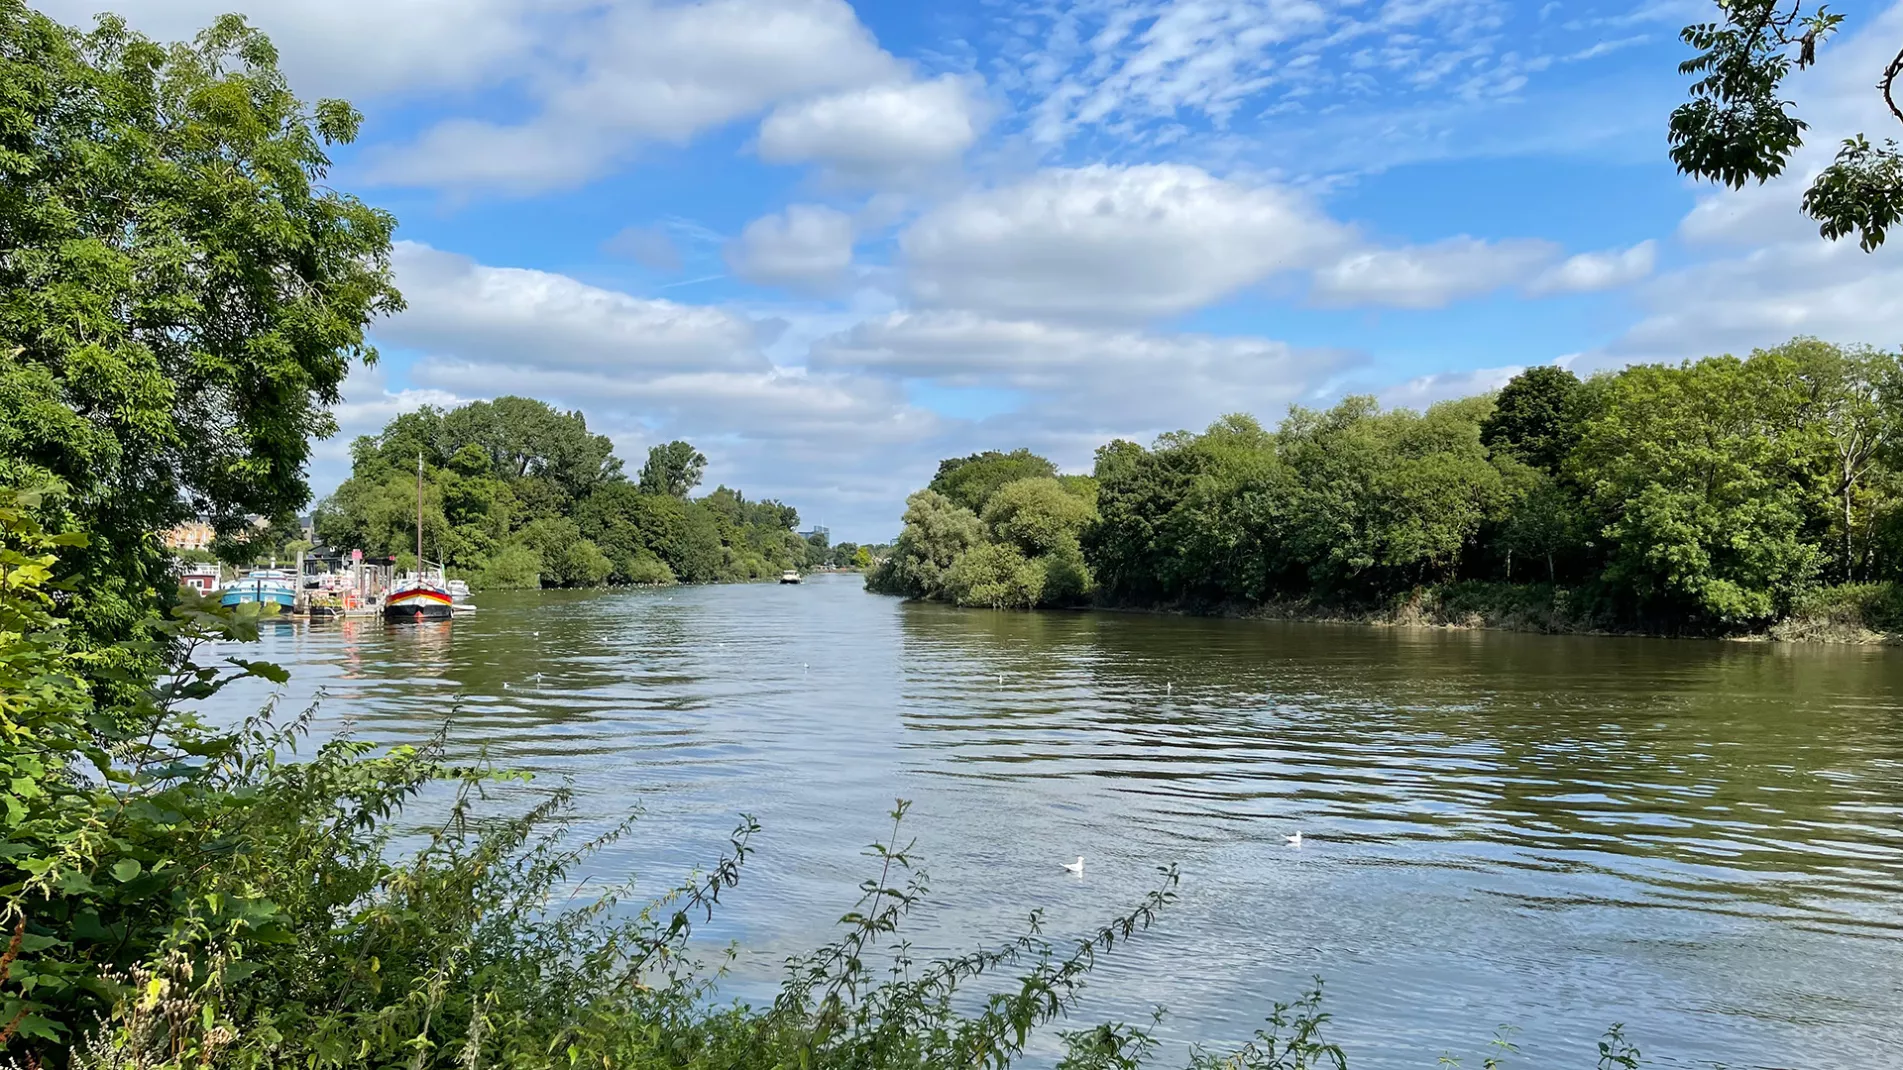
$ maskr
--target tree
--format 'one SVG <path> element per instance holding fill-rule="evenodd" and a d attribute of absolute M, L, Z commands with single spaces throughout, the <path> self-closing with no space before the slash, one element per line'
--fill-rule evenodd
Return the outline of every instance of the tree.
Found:
<path fill-rule="evenodd" d="M 1046 459 L 1022 448 L 1007 453 L 989 451 L 943 461 L 928 488 L 974 513 L 981 513 L 992 494 L 1006 484 L 1020 479 L 1057 476 L 1055 465 Z"/>
<path fill-rule="evenodd" d="M 1505 453 L 1546 472 L 1555 473 L 1572 446 L 1576 433 L 1569 407 L 1581 388 L 1578 378 L 1570 371 L 1551 365 L 1530 367 L 1512 378 L 1496 397 L 1493 412 L 1481 421 L 1481 442 L 1491 450 Z"/>
<path fill-rule="evenodd" d="M 58 487 L 39 507 L 49 523 L 90 533 L 89 545 L 67 560 L 80 574 L 64 609 L 97 641 L 128 634 L 152 603 L 175 597 L 156 533 L 196 513 L 230 536 L 256 515 L 274 518 L 292 513 L 309 499 L 303 472 L 311 441 L 336 430 L 330 411 L 352 362 L 376 359 L 364 329 L 373 318 L 402 308 L 389 264 L 394 218 L 326 185 L 329 146 L 354 140 L 361 117 L 344 102 L 325 99 L 308 108 L 288 89 L 270 41 L 235 15 L 222 18 L 190 44 L 162 48 L 106 15 L 90 33 L 65 28 L 13 0 L 0 2 L 0 295 L 0 481 Z"/>
<path fill-rule="evenodd" d="M 1680 172 L 1738 188 L 1753 180 L 1761 183 L 1780 174 L 1801 143 L 1807 124 L 1790 113 L 1791 102 L 1780 97 L 1782 83 L 1794 67 L 1801 70 L 1817 62 L 1817 46 L 1841 26 L 1845 17 L 1820 5 L 1808 10 L 1802 0 L 1728 0 L 1719 5 L 1724 20 L 1685 26 L 1680 38 L 1698 52 L 1680 65 L 1680 73 L 1702 75 L 1690 88 L 1690 99 L 1673 111 L 1669 125 L 1670 155 Z M 1818 222 L 1821 235 L 1833 241 L 1855 233 L 1864 251 L 1875 250 L 1903 214 L 1903 155 L 1893 138 L 1874 144 L 1859 133 L 1843 142 L 1833 163 L 1819 174 L 1802 198 L 1802 210 Z M 1903 50 L 1880 73 L 1876 87 L 1893 117 L 1903 123 L 1896 82 L 1903 73 Z"/>
<path fill-rule="evenodd" d="M 878 592 L 923 598 L 940 596 L 945 590 L 949 571 L 968 550 L 985 543 L 981 520 L 973 513 L 928 488 L 908 497 L 903 529 L 888 560 L 867 579 L 867 587 Z"/>
<path fill-rule="evenodd" d="M 1593 410 L 1582 423 L 1580 445 L 1568 464 L 1568 476 L 1586 491 L 1588 509 L 1610 549 L 1606 580 L 1653 611 L 1731 626 L 1767 621 L 1788 608 L 1794 596 L 1813 580 L 1824 554 L 1806 536 L 1814 442 L 1800 422 L 1807 391 L 1786 357 L 1759 353 L 1747 361 L 1720 356 L 1678 366 L 1639 365 L 1609 378 Z"/>
<path fill-rule="evenodd" d="M 676 440 L 650 449 L 647 461 L 639 475 L 640 488 L 644 493 L 665 495 L 684 499 L 700 482 L 707 463 L 706 457 L 685 441 Z"/>
<path fill-rule="evenodd" d="M 1054 477 L 1037 477 L 1008 482 L 991 496 L 982 513 L 982 518 L 992 540 L 1011 544 L 1027 555 L 1038 556 L 1054 552 L 1065 546 L 1076 546 L 1083 529 L 1096 517 L 1092 503 L 1074 494 Z"/>
<path fill-rule="evenodd" d="M 1861 578 L 1867 553 L 1869 520 L 1866 487 L 1879 459 L 1903 439 L 1903 366 L 1896 355 L 1866 348 L 1846 349 L 1812 338 L 1799 338 L 1767 351 L 1754 352 L 1754 359 L 1788 359 L 1807 396 L 1803 418 L 1818 434 L 1828 457 L 1828 490 L 1837 507 L 1839 578 L 1845 583 Z"/>

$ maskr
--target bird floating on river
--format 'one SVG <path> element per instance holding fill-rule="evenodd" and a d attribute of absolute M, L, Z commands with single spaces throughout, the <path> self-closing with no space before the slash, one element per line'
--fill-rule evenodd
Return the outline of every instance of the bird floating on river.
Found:
<path fill-rule="evenodd" d="M 1063 868 L 1069 872 L 1081 875 L 1084 869 L 1084 857 L 1079 855 L 1075 863 L 1064 863 Z"/>
<path fill-rule="evenodd" d="M 1298 832 L 1284 836 L 1289 846 L 1301 847 L 1303 842 L 1302 832 Z"/>

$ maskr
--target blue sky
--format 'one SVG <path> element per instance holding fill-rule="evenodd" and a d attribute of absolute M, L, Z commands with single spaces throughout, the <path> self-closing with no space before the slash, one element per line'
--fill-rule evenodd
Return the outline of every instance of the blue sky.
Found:
<path fill-rule="evenodd" d="M 1903 31 L 1903 5 L 1843 4 L 1849 28 L 1791 88 L 1814 132 L 1787 179 L 1734 193 L 1686 183 L 1665 160 L 1664 119 L 1684 92 L 1677 30 L 1713 8 L 1676 0 L 1504 3 L 1487 0 L 943 0 L 272 0 L 246 12 L 272 35 L 301 94 L 348 97 L 367 115 L 362 140 L 338 156 L 334 182 L 399 215 L 397 270 L 411 309 L 374 327 L 384 360 L 352 376 L 338 438 L 319 446 L 312 479 L 322 493 L 345 475 L 346 441 L 408 408 L 519 392 L 583 411 L 635 466 L 650 444 L 685 436 L 710 455 L 709 479 L 787 501 L 843 538 L 884 539 L 895 533 L 903 499 L 946 455 L 1027 445 L 1083 471 L 1095 446 L 1253 412 L 1272 423 L 1292 404 L 1322 405 L 1353 391 L 1412 406 L 1493 387 L 1526 364 L 1560 361 L 1583 370 L 1771 345 L 1798 333 L 1891 346 L 1903 335 L 1903 259 L 1821 242 L 1795 210 L 1802 181 L 1849 131 L 1888 132 L 1871 84 Z M 233 0 L 126 0 L 115 8 L 154 37 L 186 37 Z M 100 0 L 49 0 L 41 7 L 70 23 L 86 20 Z"/>

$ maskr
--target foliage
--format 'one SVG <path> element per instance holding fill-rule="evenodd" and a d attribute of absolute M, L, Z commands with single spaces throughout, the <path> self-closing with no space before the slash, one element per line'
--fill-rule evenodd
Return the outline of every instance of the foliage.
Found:
<path fill-rule="evenodd" d="M 1248 415 L 1226 415 L 1201 433 L 1165 433 L 1150 448 L 1119 440 L 1098 449 L 1093 477 L 1029 477 L 987 487 L 981 517 L 929 488 L 909 500 L 904 533 L 890 558 L 867 581 L 873 591 L 996 607 L 1065 605 L 1092 597 L 1110 604 L 1199 608 L 1299 605 L 1342 615 L 1521 621 L 1535 627 L 1721 632 L 1762 628 L 1789 614 L 1817 584 L 1903 579 L 1903 365 L 1895 354 L 1801 338 L 1745 358 L 1715 357 L 1679 365 L 1637 365 L 1582 381 L 1558 368 L 1529 368 L 1495 395 L 1385 412 L 1370 398 L 1351 397 L 1324 412 L 1295 407 L 1273 432 Z M 975 465 L 1025 464 L 1021 450 L 946 462 L 937 481 L 952 482 Z M 1511 583 L 1540 585 L 1524 597 L 1500 593 Z"/>
<path fill-rule="evenodd" d="M 941 464 L 940 477 L 956 492 L 985 501 L 981 517 L 933 488 L 920 491 L 909 497 L 904 528 L 889 557 L 866 578 L 869 591 L 997 609 L 1023 609 L 1076 603 L 1090 592 L 1093 582 L 1080 545 L 1083 532 L 1096 520 L 1094 479 L 1063 480 L 1044 473 L 992 483 L 999 472 L 1054 472 L 1049 461 L 1021 450 L 1008 454 L 992 452 Z"/>
<path fill-rule="evenodd" d="M 958 505 L 975 513 L 982 513 L 992 494 L 1007 483 L 1023 479 L 1057 476 L 1056 468 L 1050 461 L 1023 448 L 1007 453 L 987 451 L 962 458 L 943 460 L 928 488 Z"/>
<path fill-rule="evenodd" d="M 684 441 L 676 440 L 650 449 L 648 458 L 639 475 L 640 488 L 646 493 L 668 495 L 683 499 L 699 484 L 707 462 L 705 456 Z"/>
<path fill-rule="evenodd" d="M 317 536 L 331 546 L 399 556 L 413 552 L 416 534 L 418 457 L 423 463 L 422 523 L 426 553 L 481 588 L 728 581 L 763 578 L 804 562 L 808 548 L 795 534 L 797 511 L 775 500 L 753 501 L 725 486 L 698 500 L 684 497 L 698 481 L 706 459 L 685 442 L 653 449 L 639 485 L 626 479 L 608 437 L 591 433 L 580 412 L 562 412 L 538 400 L 505 397 L 446 410 L 429 407 L 397 416 L 378 434 L 353 442 L 353 475 L 315 510 Z M 668 489 L 654 490 L 656 477 Z"/>
<path fill-rule="evenodd" d="M 1517 375 L 1497 394 L 1493 411 L 1481 423 L 1481 442 L 1497 455 L 1506 455 L 1549 473 L 1556 473 L 1563 458 L 1571 451 L 1577 436 L 1574 408 L 1581 384 L 1572 372 L 1552 365 L 1531 367 Z"/>
<path fill-rule="evenodd" d="M 154 534 L 199 513 L 227 536 L 245 532 L 248 516 L 283 517 L 305 503 L 309 440 L 335 430 L 329 412 L 352 361 L 376 359 L 364 331 L 371 318 L 401 309 L 389 261 L 394 218 L 326 185 L 329 146 L 353 140 L 361 117 L 342 101 L 300 102 L 285 84 L 272 43 L 237 16 L 222 17 L 190 45 L 157 45 L 106 15 L 90 33 L 64 28 L 15 0 L 0 0 L 0 320 L 0 480 L 50 487 L 38 507 L 49 526 L 91 536 L 69 561 L 82 580 L 60 606 L 90 643 L 121 639 L 176 587 Z"/>
<path fill-rule="evenodd" d="M 1791 71 L 1817 63 L 1817 46 L 1840 28 L 1845 17 L 1820 5 L 1810 9 L 1800 0 L 1726 0 L 1718 5 L 1724 20 L 1685 26 L 1680 38 L 1697 53 L 1680 65 L 1680 73 L 1701 76 L 1690 87 L 1690 99 L 1673 111 L 1669 125 L 1670 155 L 1680 172 L 1738 188 L 1753 180 L 1761 183 L 1782 173 L 1792 154 L 1802 145 L 1806 124 L 1790 113 L 1791 102 L 1781 98 L 1782 84 Z M 1821 235 L 1833 241 L 1856 233 L 1865 252 L 1875 250 L 1903 215 L 1903 155 L 1892 138 L 1875 145 L 1859 133 L 1845 141 L 1834 161 L 1815 178 L 1801 201 L 1804 212 L 1818 222 Z M 1903 108 L 1897 100 L 1897 81 L 1903 74 L 1903 51 L 1898 51 L 1880 74 L 1876 86 L 1892 117 L 1903 124 Z"/>

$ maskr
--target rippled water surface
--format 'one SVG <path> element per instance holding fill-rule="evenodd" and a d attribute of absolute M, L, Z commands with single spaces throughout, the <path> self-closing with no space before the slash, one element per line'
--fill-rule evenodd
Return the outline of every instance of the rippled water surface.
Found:
<path fill-rule="evenodd" d="M 1082 1016 L 1137 1019 L 1163 1004 L 1170 1066 L 1188 1041 L 1238 1042 L 1270 1006 L 1322 974 L 1351 1067 L 1432 1067 L 1443 1052 L 1478 1061 L 1495 1026 L 1516 1026 L 1521 1067 L 1592 1066 L 1596 1034 L 1621 1020 L 1655 1066 L 1903 1068 L 1903 652 L 1094 615 L 963 612 L 870 596 L 842 575 L 800 585 L 479 596 L 480 613 L 448 625 L 388 628 L 377 622 L 274 626 L 267 654 L 295 670 L 287 704 L 324 689 L 323 720 L 385 742 L 422 738 L 453 712 L 452 744 L 575 786 L 593 821 L 643 808 L 640 832 L 604 861 L 664 885 L 717 853 L 741 810 L 764 823 L 755 856 L 714 937 L 745 945 L 730 992 L 758 999 L 788 952 L 821 942 L 868 872 L 863 846 L 884 833 L 892 798 L 907 797 L 933 892 L 912 933 L 926 953 L 1010 933 L 1037 906 L 1055 934 L 1074 934 L 1139 898 L 1165 863 L 1181 865 L 1182 896 L 1154 931 L 1104 960 Z M 1059 868 L 1079 853 L 1089 860 L 1081 879 Z"/>

